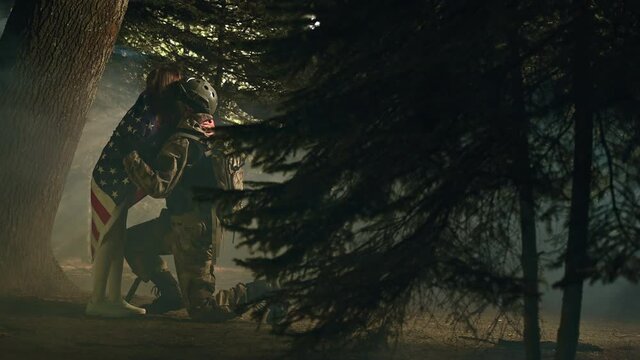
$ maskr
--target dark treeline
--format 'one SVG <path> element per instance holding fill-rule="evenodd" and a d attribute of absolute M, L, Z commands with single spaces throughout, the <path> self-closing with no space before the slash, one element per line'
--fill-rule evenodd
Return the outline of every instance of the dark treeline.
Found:
<path fill-rule="evenodd" d="M 290 174 L 283 183 L 257 184 L 246 196 L 248 205 L 233 218 L 232 226 L 246 236 L 245 245 L 269 253 L 240 263 L 283 285 L 279 299 L 291 303 L 285 326 L 306 319 L 315 324 L 300 343 L 378 339 L 395 334 L 416 302 L 432 312 L 435 299 L 445 295 L 453 313 L 470 314 L 486 305 L 523 313 L 527 359 L 539 359 L 539 273 L 548 266 L 564 266 L 565 276 L 555 285 L 565 291 L 555 358 L 574 359 L 578 340 L 583 282 L 612 281 L 621 276 L 636 282 L 638 275 L 638 151 L 637 104 L 639 72 L 635 68 L 639 10 L 622 1 L 513 2 L 368 1 L 341 1 L 271 2 L 267 7 L 276 25 L 289 24 L 279 37 L 262 42 L 265 50 L 262 62 L 286 79 L 294 69 L 304 74 L 304 84 L 288 92 L 281 115 L 237 133 L 254 156 L 254 164 L 269 172 Z M 536 227 L 543 224 L 563 224 L 553 261 L 540 262 Z"/>

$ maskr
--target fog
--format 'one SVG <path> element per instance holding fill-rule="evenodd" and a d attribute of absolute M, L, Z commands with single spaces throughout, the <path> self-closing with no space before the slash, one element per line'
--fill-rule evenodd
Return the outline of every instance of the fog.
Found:
<path fill-rule="evenodd" d="M 131 78 L 130 67 L 145 61 L 143 57 L 128 50 L 117 48 L 100 83 L 98 93 L 87 119 L 71 168 L 67 177 L 63 195 L 57 214 L 52 236 L 52 243 L 55 254 L 62 263 L 71 262 L 89 263 L 89 224 L 90 218 L 89 195 L 91 172 L 103 147 L 106 143 L 116 125 L 136 99 L 143 87 L 142 76 Z M 583 318 L 614 318 L 618 320 L 640 321 L 640 287 L 621 280 L 606 286 L 599 284 L 585 286 L 583 306 Z M 551 285 L 561 277 L 562 272 L 559 270 L 545 271 L 543 277 L 545 281 L 541 290 L 545 293 L 542 305 L 544 314 L 558 314 L 561 300 L 561 291 L 551 289 Z M 128 220 L 128 225 L 133 225 L 155 217 L 163 206 L 164 201 L 147 198 L 132 208 Z M 246 256 L 248 251 L 235 249 L 231 241 L 232 235 L 227 233 L 224 246 L 219 261 L 220 266 L 233 267 L 233 258 Z M 0 35 L 6 22 L 7 11 L 0 6 Z M 256 174 L 249 171 L 248 177 Z"/>
<path fill-rule="evenodd" d="M 0 2 L 0 35 L 1 35 L 3 31 L 6 24 L 7 18 L 11 8 L 12 3 L 11 5 L 9 2 Z"/>
<path fill-rule="evenodd" d="M 94 166 L 101 152 L 119 121 L 133 104 L 144 87 L 143 64 L 147 61 L 144 57 L 129 49 L 117 47 L 101 80 L 95 100 L 88 115 L 70 170 L 67 176 L 63 194 L 57 213 L 52 235 L 52 246 L 57 259 L 63 264 L 72 264 L 76 266 L 87 267 L 90 262 L 89 247 L 89 233 L 91 213 L 89 200 L 91 175 Z M 164 200 L 147 197 L 130 209 L 127 224 L 131 226 L 155 218 L 164 206 Z M 217 265 L 229 268 L 235 267 L 233 259 L 246 256 L 247 252 L 235 249 L 233 242 L 238 243 L 239 239 L 233 233 L 225 232 L 225 239 Z M 170 267 L 173 267 L 173 262 L 169 261 Z"/>

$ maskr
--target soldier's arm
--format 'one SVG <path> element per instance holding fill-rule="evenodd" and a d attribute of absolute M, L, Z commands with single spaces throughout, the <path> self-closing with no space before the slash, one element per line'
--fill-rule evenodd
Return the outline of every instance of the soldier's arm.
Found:
<path fill-rule="evenodd" d="M 187 161 L 187 156 L 189 148 L 189 143 L 187 139 L 180 137 L 174 137 L 165 143 L 159 153 L 155 168 L 151 166 L 142 159 L 137 151 L 133 151 L 124 157 L 123 161 L 124 167 L 131 181 L 150 196 L 156 198 L 164 198 L 168 196 L 179 180 L 182 174 Z"/>

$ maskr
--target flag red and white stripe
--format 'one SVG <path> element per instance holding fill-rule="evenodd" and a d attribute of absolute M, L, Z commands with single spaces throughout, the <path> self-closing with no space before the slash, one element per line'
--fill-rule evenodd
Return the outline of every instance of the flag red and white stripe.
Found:
<path fill-rule="evenodd" d="M 148 101 L 148 97 L 144 91 L 134 105 L 125 115 L 117 126 L 101 154 L 92 173 L 91 190 L 91 206 L 92 212 L 90 233 L 92 258 L 95 253 L 95 249 L 101 244 L 105 236 L 123 213 L 126 217 L 126 209 L 144 197 L 129 180 L 122 163 L 123 157 L 127 154 L 120 150 L 122 144 L 128 144 L 127 149 L 134 145 L 147 142 L 151 146 L 158 123 L 157 116 L 152 113 Z"/>
<path fill-rule="evenodd" d="M 91 255 L 93 260 L 97 248 L 102 242 L 105 235 L 117 220 L 119 216 L 123 215 L 123 210 L 131 207 L 144 198 L 147 195 L 139 189 L 135 192 L 132 201 L 124 201 L 118 204 L 96 183 L 95 178 L 92 178 L 91 185 L 91 208 L 92 212 L 91 221 L 90 241 L 91 247 Z"/>
<path fill-rule="evenodd" d="M 91 256 L 94 257 L 95 251 L 102 241 L 105 235 L 122 212 L 122 209 L 127 206 L 125 201 L 118 204 L 106 193 L 100 187 L 96 182 L 94 178 L 92 178 L 91 185 L 91 208 L 92 212 L 91 221 Z"/>

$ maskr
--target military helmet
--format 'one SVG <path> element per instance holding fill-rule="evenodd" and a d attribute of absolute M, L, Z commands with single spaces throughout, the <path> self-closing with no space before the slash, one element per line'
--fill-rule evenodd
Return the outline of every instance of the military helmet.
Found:
<path fill-rule="evenodd" d="M 190 77 L 179 82 L 179 86 L 182 99 L 186 104 L 193 108 L 194 111 L 199 112 L 213 114 L 217 108 L 218 98 L 215 90 L 207 80 Z"/>

